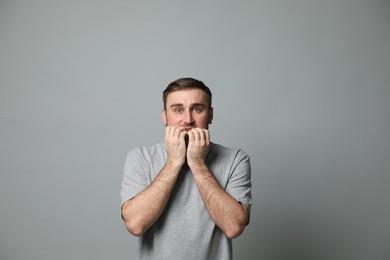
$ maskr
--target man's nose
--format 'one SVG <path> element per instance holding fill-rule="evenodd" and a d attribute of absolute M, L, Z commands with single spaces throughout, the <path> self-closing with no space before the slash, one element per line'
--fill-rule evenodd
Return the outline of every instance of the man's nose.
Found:
<path fill-rule="evenodd" d="M 188 110 L 184 113 L 184 117 L 183 119 L 186 124 L 192 124 L 194 121 L 191 111 L 188 111 Z"/>

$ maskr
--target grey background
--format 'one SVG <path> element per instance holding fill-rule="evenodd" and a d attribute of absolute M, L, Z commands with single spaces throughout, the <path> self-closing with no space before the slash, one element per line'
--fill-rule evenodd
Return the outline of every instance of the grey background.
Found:
<path fill-rule="evenodd" d="M 390 31 L 389 1 L 370 0 L 288 1 L 277 0 L 247 1 L 3 1 L 0 7 L 0 260 L 84 259 L 134 259 L 138 240 L 127 233 L 120 218 L 119 195 L 124 159 L 129 149 L 163 140 L 164 127 L 160 117 L 162 91 L 168 83 L 179 77 L 190 76 L 203 80 L 214 92 L 215 119 L 211 128 L 213 141 L 246 150 L 252 157 L 254 202 L 250 224 L 243 235 L 234 241 L 235 259 L 278 259 L 384 260 L 390 258 L 390 161 L 389 139 Z"/>

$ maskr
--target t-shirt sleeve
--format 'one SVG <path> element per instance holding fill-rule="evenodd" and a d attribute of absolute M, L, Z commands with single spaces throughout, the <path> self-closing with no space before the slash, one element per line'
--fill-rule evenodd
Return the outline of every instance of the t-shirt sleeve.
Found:
<path fill-rule="evenodd" d="M 252 200 L 251 189 L 252 188 L 251 181 L 251 169 L 250 158 L 248 154 L 241 150 L 238 150 L 234 159 L 232 167 L 230 176 L 227 184 L 226 191 L 227 192 L 238 201 L 244 205 L 250 210 L 252 204 Z"/>
<path fill-rule="evenodd" d="M 146 188 L 148 184 L 147 181 L 146 169 L 147 169 L 141 153 L 138 148 L 128 152 L 125 162 L 123 170 L 123 178 L 121 186 L 121 205 L 127 201 L 131 199 Z"/>

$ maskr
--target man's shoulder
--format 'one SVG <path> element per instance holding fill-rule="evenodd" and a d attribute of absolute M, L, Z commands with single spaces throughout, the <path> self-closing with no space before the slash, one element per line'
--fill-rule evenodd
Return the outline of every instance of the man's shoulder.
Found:
<path fill-rule="evenodd" d="M 211 151 L 214 153 L 223 154 L 228 155 L 249 157 L 249 156 L 243 149 L 239 148 L 225 146 L 217 143 L 211 143 Z"/>
<path fill-rule="evenodd" d="M 154 144 L 133 148 L 127 153 L 132 154 L 144 154 L 142 155 L 161 153 L 165 152 L 165 147 L 164 143 L 154 143 Z"/>

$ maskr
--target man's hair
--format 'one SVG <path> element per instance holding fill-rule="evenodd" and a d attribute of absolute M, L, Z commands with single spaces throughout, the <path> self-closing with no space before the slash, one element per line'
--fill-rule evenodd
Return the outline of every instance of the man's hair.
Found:
<path fill-rule="evenodd" d="M 212 93 L 210 89 L 201 81 L 193 78 L 187 77 L 189 78 L 180 78 L 170 83 L 163 92 L 163 99 L 164 109 L 166 109 L 166 103 L 168 94 L 171 93 L 175 91 L 191 89 L 200 89 L 204 91 L 207 95 L 209 99 L 208 106 L 209 104 L 209 108 L 211 108 L 212 100 Z"/>

